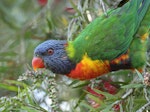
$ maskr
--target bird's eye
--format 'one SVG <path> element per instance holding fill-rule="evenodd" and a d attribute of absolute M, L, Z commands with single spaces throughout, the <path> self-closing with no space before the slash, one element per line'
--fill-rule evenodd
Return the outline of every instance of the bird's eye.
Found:
<path fill-rule="evenodd" d="M 48 54 L 51 55 L 55 52 L 54 51 L 51 47 L 48 51 Z"/>

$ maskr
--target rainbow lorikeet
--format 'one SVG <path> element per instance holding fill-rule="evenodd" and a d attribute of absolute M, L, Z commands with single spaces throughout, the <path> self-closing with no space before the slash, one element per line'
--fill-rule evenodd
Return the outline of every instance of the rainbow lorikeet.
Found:
<path fill-rule="evenodd" d="M 32 65 L 34 69 L 41 68 L 46 68 L 57 74 L 63 74 L 76 79 L 85 80 L 94 78 L 112 71 L 124 68 L 134 68 L 134 62 L 132 63 L 130 59 L 130 55 L 135 47 L 134 43 L 137 43 L 134 38 L 135 35 L 150 5 L 150 0 L 132 0 L 123 6 L 114 10 L 108 11 L 108 15 L 103 15 L 99 17 L 89 24 L 77 37 L 74 41 L 56 40 L 49 40 L 44 42 L 37 46 L 34 52 L 34 57 L 32 61 Z M 127 49 L 131 46 L 131 51 Z M 148 35 L 145 34 L 143 38 Z M 140 38 L 138 41 L 142 39 Z M 119 64 L 119 68 L 117 67 Z M 138 67 L 139 66 L 135 64 Z"/>

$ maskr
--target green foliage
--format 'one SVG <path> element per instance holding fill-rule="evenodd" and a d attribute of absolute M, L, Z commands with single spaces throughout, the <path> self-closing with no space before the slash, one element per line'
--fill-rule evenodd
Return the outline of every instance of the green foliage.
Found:
<path fill-rule="evenodd" d="M 113 108 L 119 104 L 120 110 L 117 112 L 145 112 L 150 110 L 149 106 L 150 104 L 150 88 L 148 85 L 147 78 L 150 72 L 150 49 L 147 53 L 147 64 L 145 67 L 146 74 L 145 72 L 142 74 L 137 71 L 134 73 L 130 71 L 124 70 L 119 71 L 108 74 L 102 77 L 96 79 L 91 82 L 89 81 L 81 81 L 73 80 L 69 79 L 64 76 L 55 76 L 54 74 L 44 71 L 33 72 L 30 66 L 34 48 L 41 42 L 47 39 L 64 39 L 73 40 L 87 24 L 101 14 L 105 10 L 109 7 L 117 7 L 120 1 L 103 0 L 107 2 L 104 9 L 100 7 L 103 2 L 99 2 L 99 0 L 88 0 L 80 1 L 76 5 L 73 0 L 69 0 L 70 6 L 74 8 L 76 13 L 72 14 L 67 12 L 63 10 L 66 3 L 64 1 L 59 4 L 54 4 L 54 1 L 49 0 L 48 4 L 44 7 L 39 6 L 38 1 L 16 0 L 0 0 L 0 11 L 1 15 L 0 24 L 0 32 L 1 36 L 0 41 L 0 76 L 1 74 L 0 82 L 1 80 L 0 86 L 1 90 L 0 95 L 4 97 L 0 97 L 0 112 L 8 112 L 12 111 L 19 112 L 47 112 L 47 108 L 43 106 L 43 102 L 49 109 L 49 111 L 78 112 L 112 112 L 117 111 Z M 110 81 L 112 85 L 117 88 L 116 94 L 111 94 L 105 89 L 103 81 Z M 104 95 L 104 99 L 99 99 L 99 97 L 86 90 L 87 86 L 93 87 L 93 89 L 96 93 Z M 101 105 L 96 108 L 94 108 L 89 101 L 95 101 L 99 105 Z M 42 98 L 39 96 L 43 94 Z M 59 8 L 55 7 L 59 5 Z M 94 87 L 100 87 L 100 89 Z"/>
<path fill-rule="evenodd" d="M 41 106 L 36 97 L 37 97 L 35 93 L 34 95 L 35 90 L 42 89 L 45 94 L 49 93 L 47 98 L 55 98 L 51 104 L 51 108 L 56 111 L 57 110 L 59 110 L 59 108 L 57 105 L 57 100 L 56 96 L 57 92 L 55 87 L 56 85 L 55 81 L 53 76 L 47 75 L 47 72 L 39 72 L 27 71 L 27 72 L 23 74 L 19 77 L 18 81 L 11 80 L 7 81 L 9 84 L 13 84 L 13 86 L 7 85 L 6 87 L 4 84 L 0 84 L 0 87 L 2 87 L 9 90 L 13 91 L 17 91 L 18 93 L 16 96 L 12 97 L 1 97 L 0 100 L 0 111 L 5 112 L 11 111 L 15 111 L 20 112 L 20 111 L 31 112 L 46 112 L 46 111 L 43 106 Z M 48 78 L 47 81 L 48 81 L 47 86 L 49 87 L 42 88 L 42 84 L 44 79 L 45 79 Z M 44 83 L 46 83 L 45 81 Z M 39 97 L 40 99 L 40 96 Z"/>
<path fill-rule="evenodd" d="M 29 64 L 30 64 L 31 60 L 32 53 L 34 49 L 34 48 L 40 41 L 33 38 L 32 38 L 37 32 L 31 32 L 37 27 L 33 28 L 31 27 L 34 27 L 28 24 L 30 24 L 35 20 L 31 19 L 38 14 L 39 12 L 40 14 L 40 7 L 37 6 L 36 2 L 30 2 L 22 0 L 17 0 L 13 1 L 7 0 L 1 0 L 0 3 L 0 9 L 1 15 L 0 24 L 1 22 L 0 28 L 0 32 L 1 36 L 0 41 L 0 68 L 1 80 L 6 79 L 4 78 L 16 79 L 18 75 L 19 75 L 26 69 L 26 65 Z"/>

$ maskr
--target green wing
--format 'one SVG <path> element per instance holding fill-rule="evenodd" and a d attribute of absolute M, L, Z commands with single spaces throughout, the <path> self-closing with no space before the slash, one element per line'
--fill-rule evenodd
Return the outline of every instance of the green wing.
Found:
<path fill-rule="evenodd" d="M 143 0 L 131 0 L 133 1 L 129 2 L 122 7 L 115 10 L 109 12 L 107 17 L 104 15 L 96 19 L 87 26 L 73 42 L 71 42 L 75 52 L 71 59 L 77 62 L 81 60 L 82 60 L 83 55 L 87 54 L 90 57 L 95 60 L 97 59 L 102 60 L 111 60 L 117 57 L 127 51 L 135 33 L 148 8 L 150 4 L 150 0 L 145 0 L 142 2 Z M 68 53 L 72 52 L 73 51 L 68 51 Z"/>

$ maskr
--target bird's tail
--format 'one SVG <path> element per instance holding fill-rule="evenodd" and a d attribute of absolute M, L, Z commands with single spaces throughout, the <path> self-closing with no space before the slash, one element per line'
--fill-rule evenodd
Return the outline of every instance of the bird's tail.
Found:
<path fill-rule="evenodd" d="M 138 1 L 138 4 L 137 4 L 139 8 L 137 14 L 138 14 L 138 21 L 137 21 L 137 27 L 136 27 L 136 31 L 140 25 L 144 17 L 147 16 L 147 18 L 144 19 L 148 19 L 149 18 L 149 21 L 150 21 L 150 17 L 147 12 L 149 12 L 150 13 L 150 8 L 149 7 L 150 7 L 150 0 L 137 0 Z M 135 1 L 135 0 L 132 0 L 132 1 Z M 150 22 L 148 22 L 149 24 Z M 150 25 L 150 24 L 149 25 Z"/>
<path fill-rule="evenodd" d="M 150 34 L 150 7 L 149 7 L 143 19 L 142 18 L 142 22 L 141 22 L 137 32 L 135 36 L 136 37 L 140 37 L 146 34 L 147 32 L 147 35 Z M 139 14 L 141 13 L 143 12 L 139 12 Z M 140 17 L 140 19 L 141 19 L 141 18 Z"/>

